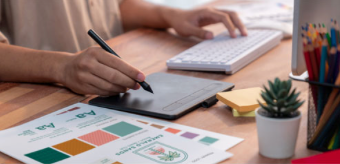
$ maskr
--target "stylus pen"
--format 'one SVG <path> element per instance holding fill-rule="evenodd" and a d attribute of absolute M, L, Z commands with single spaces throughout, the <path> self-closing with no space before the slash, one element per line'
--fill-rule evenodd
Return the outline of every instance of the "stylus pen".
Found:
<path fill-rule="evenodd" d="M 106 51 L 120 58 L 121 58 L 118 54 L 113 51 L 99 35 L 97 35 L 91 28 L 88 32 L 88 35 L 95 41 Z M 147 82 L 143 81 L 145 82 L 141 82 L 135 81 L 138 82 L 140 84 L 143 89 L 151 93 L 153 93 L 153 90 L 152 90 L 150 85 Z"/>

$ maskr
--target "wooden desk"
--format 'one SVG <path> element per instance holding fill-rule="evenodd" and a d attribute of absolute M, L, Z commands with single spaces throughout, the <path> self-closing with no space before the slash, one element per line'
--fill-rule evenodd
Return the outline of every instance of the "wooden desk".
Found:
<path fill-rule="evenodd" d="M 122 35 L 108 41 L 108 44 L 114 48 L 128 62 L 148 74 L 156 72 L 164 72 L 224 81 L 236 84 L 235 89 L 239 89 L 253 87 L 260 87 L 276 77 L 283 79 L 288 79 L 288 74 L 290 73 L 292 40 L 284 40 L 280 45 L 247 66 L 235 74 L 230 76 L 222 73 L 214 73 L 167 70 L 165 61 L 173 56 L 190 47 L 198 43 L 198 40 L 181 38 L 163 31 L 159 31 L 147 29 L 139 29 Z M 81 101 L 86 103 L 89 98 L 73 94 L 66 89 L 50 85 L 19 84 L 11 83 L 0 83 L 0 130 L 15 126 L 32 120 L 77 102 Z M 175 121 L 177 123 L 211 131 L 228 135 L 244 138 L 243 142 L 228 151 L 235 155 L 222 163 L 290 163 L 290 159 L 279 160 L 269 159 L 259 155 L 256 125 L 254 118 L 233 118 L 231 111 L 227 110 L 226 106 L 220 102 L 213 107 L 208 109 L 200 108 Z M 291 159 L 305 157 L 319 153 L 306 149 L 307 109 L 307 102 L 300 109 L 303 115 L 300 127 L 295 156 Z M 307 85 L 299 82 L 293 82 L 294 87 L 296 87 L 302 92 L 301 99 L 307 99 Z M 18 163 L 20 162 L 4 154 L 0 153 L 0 163 Z M 220 25 L 207 27 L 213 29 L 217 33 L 225 29 Z"/>

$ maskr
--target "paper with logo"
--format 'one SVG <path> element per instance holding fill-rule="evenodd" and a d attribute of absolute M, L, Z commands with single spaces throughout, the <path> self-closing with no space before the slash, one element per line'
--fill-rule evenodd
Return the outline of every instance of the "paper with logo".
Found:
<path fill-rule="evenodd" d="M 19 126 L 9 129 L 0 132 L 0 151 L 26 163 L 99 163 L 103 164 L 114 163 L 157 163 L 166 164 L 189 163 L 216 163 L 225 160 L 233 155 L 207 146 L 172 134 L 134 121 L 129 118 L 109 111 L 105 109 L 82 104 L 76 104 L 61 110 Z M 212 139 L 206 139 L 206 142 L 212 142 Z"/>
<path fill-rule="evenodd" d="M 165 121 L 148 117 L 143 116 L 114 110 L 107 109 L 105 110 L 109 110 L 114 113 L 132 118 L 132 119 L 155 128 L 160 129 L 169 133 L 171 133 L 181 137 L 195 141 L 212 147 L 217 149 L 226 151 L 227 150 L 243 141 L 244 139 L 236 137 L 220 134 L 209 131 L 196 128 Z"/>
<path fill-rule="evenodd" d="M 154 128 L 160 129 L 169 133 L 188 139 L 210 146 L 217 149 L 226 151 L 227 150 L 243 141 L 244 139 L 236 137 L 216 133 L 209 131 L 196 128 L 165 121 L 144 116 L 123 112 L 118 111 L 104 108 L 99 108 L 116 114 L 128 117 L 140 123 L 148 125 Z M 76 106 L 74 109 L 65 110 L 61 110 L 57 112 L 51 114 L 58 115 L 62 114 L 78 109 Z M 92 106 L 83 104 L 82 108 L 87 108 L 91 109 Z"/>

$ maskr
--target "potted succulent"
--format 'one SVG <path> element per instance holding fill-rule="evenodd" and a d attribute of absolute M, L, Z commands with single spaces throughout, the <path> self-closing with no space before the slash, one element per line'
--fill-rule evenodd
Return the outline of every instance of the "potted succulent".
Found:
<path fill-rule="evenodd" d="M 258 101 L 260 107 L 256 111 L 256 120 L 258 135 L 260 155 L 261 154 L 266 157 L 278 159 L 288 158 L 294 155 L 296 141 L 298 134 L 301 117 L 301 113 L 297 109 L 305 102 L 298 99 L 300 93 L 296 93 L 296 89 L 292 90 L 292 84 L 291 80 L 286 81 L 282 81 L 277 78 L 273 81 L 268 81 L 269 85 L 269 89 L 264 86 L 264 91 L 262 91 L 261 96 L 266 103 L 266 106 Z"/>

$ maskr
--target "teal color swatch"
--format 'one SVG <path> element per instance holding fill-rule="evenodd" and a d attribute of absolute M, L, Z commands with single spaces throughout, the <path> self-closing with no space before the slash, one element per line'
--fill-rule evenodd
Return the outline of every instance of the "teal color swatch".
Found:
<path fill-rule="evenodd" d="M 198 140 L 202 143 L 209 145 L 215 143 L 217 140 L 218 142 L 218 139 L 210 137 L 206 137 L 202 138 L 201 140 Z"/>
<path fill-rule="evenodd" d="M 41 163 L 53 163 L 58 162 L 65 159 L 71 157 L 65 154 L 55 150 L 51 148 L 46 148 L 41 150 L 40 150 L 24 155 L 26 156 Z"/>
<path fill-rule="evenodd" d="M 123 121 L 121 122 L 120 122 L 116 124 L 109 126 L 103 129 L 104 130 L 117 135 L 123 137 L 130 134 L 140 130 L 143 129 L 139 127 L 125 122 Z"/>

